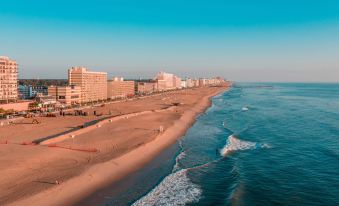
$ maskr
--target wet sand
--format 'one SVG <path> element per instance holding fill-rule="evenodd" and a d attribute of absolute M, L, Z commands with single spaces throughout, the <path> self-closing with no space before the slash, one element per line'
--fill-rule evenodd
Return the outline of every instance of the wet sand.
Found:
<path fill-rule="evenodd" d="M 71 205 L 75 203 L 99 189 L 118 180 L 139 169 L 167 147 L 172 144 L 185 133 L 188 128 L 194 123 L 196 116 L 205 110 L 210 104 L 211 97 L 227 89 L 227 87 L 209 87 L 177 91 L 146 98 L 130 101 L 111 104 L 87 110 L 91 115 L 86 117 L 78 116 L 72 116 L 49 118 L 39 118 L 40 124 L 31 124 L 32 119 L 21 120 L 13 125 L 0 127 L 0 142 L 6 141 L 10 144 L 0 144 L 0 205 Z M 98 124 L 88 131 L 79 127 L 86 122 L 90 122 L 101 118 L 109 118 Z M 23 142 L 30 142 L 50 136 L 57 137 L 36 145 L 22 145 Z M 77 148 L 84 149 L 95 148 L 98 152 L 84 152 L 72 150 L 66 148 Z M 73 130 L 79 131 L 73 138 L 68 134 L 61 139 L 57 136 Z M 98 117 L 93 115 L 94 110 L 104 115 Z M 164 127 L 164 132 L 159 132 L 160 127 Z M 60 147 L 47 147 L 52 144 Z M 174 107 L 173 103 L 182 103 Z M 119 115 L 125 115 L 124 118 L 118 118 Z"/>

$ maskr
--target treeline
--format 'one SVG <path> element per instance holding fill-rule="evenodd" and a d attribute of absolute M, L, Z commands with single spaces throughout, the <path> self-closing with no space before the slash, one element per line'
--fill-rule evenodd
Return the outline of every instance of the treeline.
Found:
<path fill-rule="evenodd" d="M 19 81 L 19 85 L 24 85 L 41 86 L 49 86 L 53 85 L 58 86 L 63 86 L 68 84 L 68 80 L 66 79 L 20 79 Z"/>

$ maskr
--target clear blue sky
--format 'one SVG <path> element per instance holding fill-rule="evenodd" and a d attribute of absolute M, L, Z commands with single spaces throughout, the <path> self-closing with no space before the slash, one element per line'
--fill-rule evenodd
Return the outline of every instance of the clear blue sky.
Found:
<path fill-rule="evenodd" d="M 184 0 L 100 0 L 92 1 L 50 0 L 2 0 L 0 6 L 0 55 L 5 55 L 17 60 L 20 65 L 20 78 L 66 78 L 67 70 L 70 66 L 82 65 L 98 71 L 107 71 L 110 75 L 122 75 L 129 78 L 152 77 L 156 71 L 161 70 L 177 73 L 183 76 L 210 76 L 219 75 L 230 79 L 242 81 L 339 81 L 339 0 Z"/>

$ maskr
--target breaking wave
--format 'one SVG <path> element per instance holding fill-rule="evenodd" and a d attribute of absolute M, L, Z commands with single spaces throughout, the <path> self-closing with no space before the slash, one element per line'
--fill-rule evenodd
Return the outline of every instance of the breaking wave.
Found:
<path fill-rule="evenodd" d="M 248 111 L 250 109 L 247 107 L 242 107 L 242 111 Z"/>
<path fill-rule="evenodd" d="M 182 151 L 176 158 L 175 162 L 176 162 L 173 168 L 172 172 L 175 172 L 180 170 L 181 169 L 180 164 L 180 160 L 184 158 L 186 155 L 185 151 Z"/>
<path fill-rule="evenodd" d="M 188 203 L 193 203 L 199 201 L 202 193 L 202 190 L 199 185 L 193 184 L 187 175 L 188 169 L 183 169 L 174 173 L 173 173 L 168 176 L 157 186 L 150 192 L 146 195 L 134 203 L 133 206 L 170 206 L 175 205 L 182 206 Z"/>
<path fill-rule="evenodd" d="M 208 166 L 209 164 L 222 160 L 220 159 L 190 168 L 182 169 L 179 161 L 186 157 L 185 151 L 180 142 L 179 145 L 182 150 L 180 154 L 176 158 L 176 162 L 174 166 L 171 174 L 166 177 L 152 190 L 147 194 L 135 202 L 134 202 L 132 206 L 173 206 L 171 205 L 183 206 L 189 203 L 195 203 L 199 201 L 202 195 L 202 190 L 200 186 L 196 184 L 191 181 L 187 174 L 189 170 L 193 170 Z M 264 148 L 268 147 L 268 145 L 237 139 L 234 135 L 228 136 L 227 142 L 223 149 L 219 152 L 223 156 L 225 156 L 231 152 L 238 150 L 244 150 L 260 148 Z"/>
<path fill-rule="evenodd" d="M 230 153 L 239 150 L 248 150 L 262 148 L 268 148 L 270 147 L 266 144 L 263 144 L 254 142 L 246 141 L 238 139 L 233 135 L 232 135 L 228 137 L 227 142 L 223 149 L 220 150 L 220 154 L 223 156 L 227 156 Z"/>

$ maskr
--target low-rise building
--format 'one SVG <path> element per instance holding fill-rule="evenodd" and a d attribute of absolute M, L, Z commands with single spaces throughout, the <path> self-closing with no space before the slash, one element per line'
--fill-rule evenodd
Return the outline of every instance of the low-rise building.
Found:
<path fill-rule="evenodd" d="M 36 86 L 32 86 L 32 97 L 34 97 L 38 95 L 38 94 L 43 95 L 48 95 L 48 86 L 42 85 L 38 85 Z"/>
<path fill-rule="evenodd" d="M 69 105 L 73 105 L 80 104 L 81 102 L 81 87 L 72 85 L 70 86 L 52 86 L 48 87 L 48 95 L 53 97 L 54 99 L 62 104 Z"/>
<path fill-rule="evenodd" d="M 31 86 L 33 85 L 19 85 L 19 97 L 22 99 L 31 99 L 38 95 L 38 94 L 43 95 L 47 95 L 48 93 L 48 87 L 43 85 Z"/>
<path fill-rule="evenodd" d="M 19 92 L 19 98 L 22 99 L 28 99 L 32 98 L 33 94 L 32 86 L 30 85 L 20 85 L 18 86 Z"/>
<path fill-rule="evenodd" d="M 58 102 L 55 97 L 50 95 L 45 95 L 39 94 L 35 97 L 35 101 L 34 105 L 36 103 L 39 105 L 34 109 L 37 109 L 41 111 L 53 111 L 58 103 Z"/>
<path fill-rule="evenodd" d="M 187 88 L 187 84 L 186 80 L 181 80 L 181 88 Z"/>
<path fill-rule="evenodd" d="M 139 94 L 148 94 L 152 93 L 156 91 L 158 91 L 157 86 L 158 86 L 157 82 L 153 81 L 155 82 L 138 82 L 137 86 L 137 90 Z"/>

